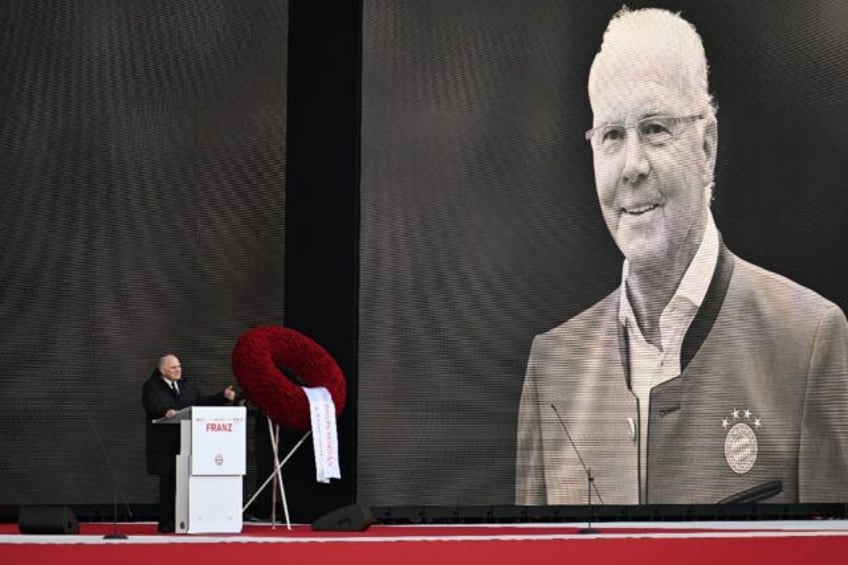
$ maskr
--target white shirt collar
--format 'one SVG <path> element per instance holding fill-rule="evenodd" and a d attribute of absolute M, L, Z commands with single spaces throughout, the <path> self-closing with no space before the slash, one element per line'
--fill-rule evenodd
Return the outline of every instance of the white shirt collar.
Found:
<path fill-rule="evenodd" d="M 681 298 L 685 298 L 697 308 L 701 306 L 713 276 L 718 261 L 719 243 L 719 237 L 711 211 L 707 210 L 708 217 L 702 241 L 692 261 L 686 271 L 672 298 L 666 306 L 666 310 Z M 626 284 L 629 271 L 629 261 L 625 259 L 622 269 L 622 280 L 620 289 L 619 322 L 625 326 L 629 320 L 632 327 L 638 327 L 632 307 L 627 297 Z"/>

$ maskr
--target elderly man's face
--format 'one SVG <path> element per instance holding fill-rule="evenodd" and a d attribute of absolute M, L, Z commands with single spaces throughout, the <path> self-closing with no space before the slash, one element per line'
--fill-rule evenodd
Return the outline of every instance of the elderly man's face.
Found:
<path fill-rule="evenodd" d="M 706 224 L 708 206 L 705 187 L 712 179 L 716 142 L 716 128 L 711 118 L 681 123 L 674 136 L 668 143 L 653 145 L 645 140 L 651 130 L 643 128 L 642 140 L 634 127 L 642 119 L 654 116 L 684 117 L 702 113 L 706 109 L 696 107 L 689 97 L 675 89 L 671 80 L 667 81 L 655 74 L 649 81 L 642 76 L 625 72 L 606 77 L 603 87 L 592 101 L 595 125 L 619 123 L 626 125 L 624 140 L 616 151 L 606 151 L 593 143 L 595 178 L 601 208 L 607 225 L 619 248 L 635 269 L 668 267 L 681 263 L 687 264 L 695 254 Z"/>
<path fill-rule="evenodd" d="M 161 361 L 159 369 L 160 371 L 166 379 L 173 381 L 181 379 L 181 365 L 179 359 L 174 356 L 167 356 Z"/>

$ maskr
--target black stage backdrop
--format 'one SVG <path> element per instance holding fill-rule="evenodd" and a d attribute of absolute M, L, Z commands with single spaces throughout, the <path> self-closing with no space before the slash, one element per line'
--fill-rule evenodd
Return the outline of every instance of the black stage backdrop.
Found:
<path fill-rule="evenodd" d="M 129 2 L 63 2 L 19 0 L 0 3 L 0 249 L 0 318 L 4 328 L 0 336 L 0 474 L 4 481 L 0 505 L 49 503 L 96 504 L 112 502 L 114 480 L 119 481 L 130 503 L 156 502 L 156 480 L 145 476 L 143 452 L 144 434 L 141 388 L 161 352 L 174 351 L 182 358 L 185 375 L 197 379 L 207 393 L 233 382 L 229 355 L 238 336 L 251 325 L 283 323 L 283 260 L 285 200 L 286 69 L 288 7 L 286 0 Z M 115 474 L 110 474 L 103 452 L 108 452 Z"/>
<path fill-rule="evenodd" d="M 621 7 L 621 1 L 376 0 L 364 2 L 363 25 L 358 474 L 358 501 L 377 506 L 509 504 L 513 503 L 517 410 L 531 339 L 587 308 L 619 284 L 621 258 L 601 218 L 594 186 L 591 151 L 582 134 L 592 124 L 586 89 L 589 67 L 609 17 Z M 696 1 L 627 3 L 632 7 L 655 5 L 682 12 L 701 32 L 711 67 L 711 88 L 719 103 L 719 148 L 714 216 L 724 238 L 737 254 L 813 289 L 846 309 L 848 298 L 838 267 L 844 262 L 848 215 L 846 121 L 848 117 L 848 4 L 841 2 Z"/>
<path fill-rule="evenodd" d="M 155 480 L 144 478 L 140 387 L 159 352 L 173 349 L 209 392 L 231 381 L 229 357 L 234 340 L 250 325 L 283 322 L 312 335 L 338 357 L 352 384 L 349 408 L 341 421 L 343 463 L 359 458 L 358 500 L 372 505 L 512 503 L 517 405 L 531 337 L 584 309 L 617 284 L 620 258 L 602 223 L 595 199 L 590 152 L 581 135 L 590 118 L 585 88 L 589 64 L 617 2 L 373 1 L 363 2 L 361 242 L 357 251 L 359 3 L 294 3 L 292 27 L 290 78 L 302 86 L 288 85 L 289 164 L 286 171 L 286 2 L 194 3 L 20 2 L 0 5 L 0 181 L 0 225 L 3 229 L 0 364 L 3 379 L 0 472 L 6 482 L 0 505 L 111 502 L 112 481 L 93 430 L 98 428 L 130 502 L 155 501 Z M 846 308 L 846 295 L 832 271 L 845 240 L 846 198 L 838 183 L 847 171 L 842 136 L 846 115 L 846 11 L 841 2 L 660 2 L 692 19 L 704 37 L 721 118 L 717 199 L 712 208 L 723 235 L 737 253 L 818 291 Z M 348 435 L 356 426 L 356 393 L 360 394 L 358 449 Z M 285 309 L 282 289 L 284 213 L 286 226 Z M 356 388 L 357 354 L 363 382 Z"/>

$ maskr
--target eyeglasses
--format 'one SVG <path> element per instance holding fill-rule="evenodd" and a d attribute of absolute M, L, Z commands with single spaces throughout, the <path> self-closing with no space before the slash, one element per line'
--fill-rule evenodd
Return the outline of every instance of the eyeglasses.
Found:
<path fill-rule="evenodd" d="M 639 120 L 635 125 L 629 126 L 622 124 L 606 124 L 585 131 L 585 139 L 591 142 L 593 149 L 601 151 L 606 154 L 614 154 L 624 146 L 626 141 L 627 131 L 632 129 L 636 130 L 639 141 L 653 147 L 662 147 L 674 141 L 686 125 L 705 118 L 703 114 L 678 117 L 664 116 L 653 116 Z"/>

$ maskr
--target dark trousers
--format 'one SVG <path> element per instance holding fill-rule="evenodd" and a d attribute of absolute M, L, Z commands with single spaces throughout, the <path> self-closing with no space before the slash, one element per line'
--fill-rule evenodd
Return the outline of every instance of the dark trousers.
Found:
<path fill-rule="evenodd" d="M 173 472 L 172 474 L 167 474 L 159 475 L 159 517 L 158 519 L 159 527 L 169 527 L 173 528 L 175 520 L 176 477 Z"/>

